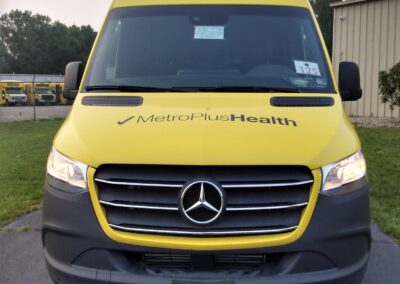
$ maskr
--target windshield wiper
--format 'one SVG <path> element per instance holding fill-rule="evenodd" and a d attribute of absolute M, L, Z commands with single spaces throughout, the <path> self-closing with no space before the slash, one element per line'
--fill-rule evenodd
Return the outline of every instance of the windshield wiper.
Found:
<path fill-rule="evenodd" d="M 128 92 L 236 92 L 241 93 L 246 92 L 269 93 L 275 92 L 284 93 L 301 93 L 301 90 L 293 88 L 268 87 L 256 86 L 231 86 L 209 87 L 173 87 L 169 88 L 153 87 L 140 86 L 120 85 L 97 85 L 95 86 L 86 86 L 85 89 L 87 92 L 98 91 L 105 91 Z"/>
<path fill-rule="evenodd" d="M 86 86 L 85 89 L 87 92 L 98 91 L 106 91 L 127 92 L 183 92 L 183 90 L 176 89 L 172 88 L 167 88 L 151 87 L 141 86 L 119 85 L 97 85 L 95 86 Z"/>
<path fill-rule="evenodd" d="M 223 92 L 239 92 L 241 93 L 246 92 L 269 93 L 277 92 L 282 93 L 301 93 L 301 89 L 291 88 L 270 87 L 256 86 L 221 86 L 219 87 L 178 87 L 173 89 L 175 90 L 177 89 L 182 90 L 188 92 Z"/>

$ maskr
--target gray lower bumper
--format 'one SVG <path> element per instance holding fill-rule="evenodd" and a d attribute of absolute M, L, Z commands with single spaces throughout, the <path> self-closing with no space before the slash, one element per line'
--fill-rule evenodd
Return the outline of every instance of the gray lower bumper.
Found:
<path fill-rule="evenodd" d="M 252 250 L 224 252 L 215 251 L 203 254 L 280 254 L 279 260 L 251 271 L 227 270 L 192 270 L 155 269 L 147 267 L 145 263 L 135 256 L 148 252 L 157 253 L 177 253 L 177 251 L 156 248 L 139 247 L 117 243 L 109 239 L 102 230 L 95 215 L 88 193 L 73 194 L 64 192 L 58 188 L 66 186 L 53 182 L 47 183 L 44 201 L 43 224 L 43 241 L 48 269 L 53 280 L 59 283 L 118 283 L 221 284 L 264 283 L 358 283 L 362 280 L 368 260 L 370 248 L 370 233 L 368 189 L 365 181 L 359 181 L 345 188 L 348 193 L 329 196 L 320 195 L 312 220 L 303 236 L 296 242 L 285 246 Z M 196 253 L 189 251 L 178 251 L 180 253 Z"/>

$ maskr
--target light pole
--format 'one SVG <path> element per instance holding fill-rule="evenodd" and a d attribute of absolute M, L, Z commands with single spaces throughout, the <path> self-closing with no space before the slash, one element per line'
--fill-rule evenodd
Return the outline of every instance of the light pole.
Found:
<path fill-rule="evenodd" d="M 36 93 L 35 82 L 35 76 L 36 76 L 34 73 L 33 78 L 32 86 L 33 94 L 33 100 L 34 116 L 34 121 L 36 121 L 36 101 L 35 97 Z"/>

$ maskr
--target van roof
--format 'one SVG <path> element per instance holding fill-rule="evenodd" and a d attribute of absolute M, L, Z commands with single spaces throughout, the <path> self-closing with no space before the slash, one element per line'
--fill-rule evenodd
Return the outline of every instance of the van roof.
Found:
<path fill-rule="evenodd" d="M 285 6 L 289 6 L 310 8 L 309 0 L 114 0 L 110 8 L 115 8 L 135 6 L 142 6 L 165 5 L 208 5 L 218 4 L 231 5 L 266 5 Z"/>
<path fill-rule="evenodd" d="M 22 81 L 12 80 L 1 80 L 0 83 L 22 83 Z"/>

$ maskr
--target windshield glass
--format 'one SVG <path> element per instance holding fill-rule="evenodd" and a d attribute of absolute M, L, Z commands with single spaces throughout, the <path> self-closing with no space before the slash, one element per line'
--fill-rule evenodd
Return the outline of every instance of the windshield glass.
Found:
<path fill-rule="evenodd" d="M 7 91 L 8 94 L 23 94 L 23 93 L 22 89 L 12 89 L 8 88 Z"/>
<path fill-rule="evenodd" d="M 105 90 L 110 90 L 110 86 L 133 86 L 169 89 L 185 88 L 189 91 L 199 89 L 212 91 L 214 87 L 226 91 L 233 87 L 242 87 L 241 91 L 248 92 L 270 89 L 275 90 L 295 90 L 301 92 L 335 93 L 326 59 L 310 13 L 307 9 L 299 7 L 219 5 L 191 5 L 189 6 L 154 6 L 117 9 L 111 12 L 90 66 L 83 91 L 102 91 L 101 86 L 108 86 Z"/>
<path fill-rule="evenodd" d="M 37 88 L 36 93 L 41 94 L 52 94 L 52 92 L 48 89 L 38 89 Z"/>

